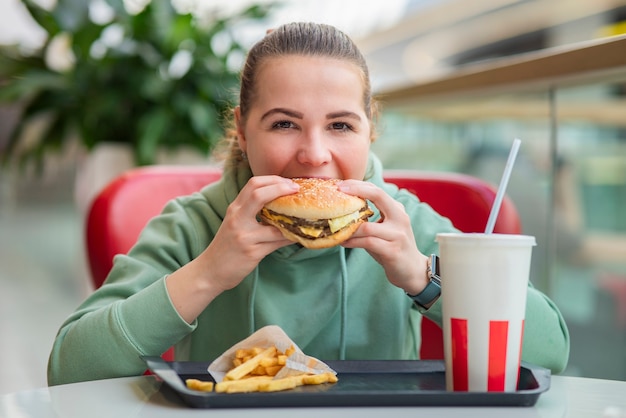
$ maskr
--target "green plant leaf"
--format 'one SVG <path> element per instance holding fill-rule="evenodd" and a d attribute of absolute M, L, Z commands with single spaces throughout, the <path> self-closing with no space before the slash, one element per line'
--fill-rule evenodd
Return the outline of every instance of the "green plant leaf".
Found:
<path fill-rule="evenodd" d="M 70 33 L 79 33 L 82 27 L 90 23 L 89 14 L 89 1 L 79 0 L 56 0 L 57 2 L 51 13 L 61 30 Z"/>
<path fill-rule="evenodd" d="M 79 63 L 83 60 L 90 60 L 92 59 L 90 55 L 93 44 L 101 35 L 104 27 L 88 21 L 77 31 L 73 35 L 73 50 Z"/>
<path fill-rule="evenodd" d="M 140 165 L 145 165 L 154 163 L 159 144 L 164 133 L 168 127 L 168 116 L 165 110 L 161 109 L 157 109 L 144 115 L 139 121 L 138 127 L 139 133 L 136 144 L 136 162 Z"/>
<path fill-rule="evenodd" d="M 38 69 L 34 69 L 27 72 L 20 77 L 15 79 L 0 91 L 0 102 L 11 102 L 21 100 L 27 100 L 45 90 L 64 90 L 67 84 L 65 79 L 62 75 L 48 71 L 43 71 Z"/>
<path fill-rule="evenodd" d="M 126 16 L 127 14 L 126 9 L 124 5 L 124 0 L 105 0 L 106 3 L 114 10 L 116 15 L 119 16 Z"/>
<path fill-rule="evenodd" d="M 17 158 L 34 160 L 38 165 L 46 153 L 61 149 L 70 137 L 77 135 L 87 150 L 103 142 L 121 142 L 132 144 L 138 165 L 153 163 L 158 147 L 190 146 L 202 153 L 207 153 L 223 135 L 221 119 L 237 99 L 238 72 L 227 68 L 228 53 L 217 55 L 212 47 L 212 38 L 231 31 L 233 27 L 247 20 L 264 18 L 272 7 L 252 7 L 230 16 L 200 23 L 193 15 L 177 13 L 169 0 L 153 0 L 139 13 L 131 14 L 126 11 L 123 0 L 105 0 L 112 8 L 114 15 L 110 24 L 100 25 L 89 20 L 89 0 L 58 0 L 50 11 L 43 9 L 32 0 L 24 0 L 27 10 L 51 38 L 64 31 L 72 38 L 72 50 L 76 59 L 74 67 L 62 75 L 50 70 L 45 63 L 45 48 L 23 56 L 17 48 L 0 48 L 0 103 L 19 104 L 23 112 L 2 153 L 3 162 Z M 34 119 L 44 114 L 50 117 L 50 122 L 36 146 L 23 153 L 22 134 Z M 178 79 L 168 78 L 167 68 L 174 54 L 182 48 L 192 53 L 192 64 L 188 71 Z M 103 31 L 111 27 L 120 29 L 121 39 L 102 39 Z M 245 53 L 244 47 L 233 41 L 230 50 Z M 100 54 L 92 54 L 96 41 L 100 47 Z"/>
<path fill-rule="evenodd" d="M 210 108 L 207 103 L 196 100 L 192 102 L 189 108 L 189 116 L 192 128 L 199 135 L 210 135 L 211 132 L 219 131 L 218 115 L 216 114 L 215 109 Z"/>
<path fill-rule="evenodd" d="M 23 4 L 26 8 L 31 16 L 39 26 L 47 32 L 49 37 L 52 37 L 58 33 L 62 30 L 54 15 L 49 12 L 40 6 L 32 0 L 23 0 Z"/>
<path fill-rule="evenodd" d="M 191 15 L 177 15 L 173 17 L 165 37 L 165 41 L 169 49 L 175 51 L 186 41 L 193 41 L 194 37 L 194 23 Z M 194 44 L 196 42 L 189 42 Z"/>

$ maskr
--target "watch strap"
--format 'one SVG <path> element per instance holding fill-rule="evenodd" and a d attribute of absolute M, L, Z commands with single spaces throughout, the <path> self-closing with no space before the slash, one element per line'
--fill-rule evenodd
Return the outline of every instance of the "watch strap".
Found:
<path fill-rule="evenodd" d="M 417 295 L 406 294 L 420 307 L 426 309 L 426 306 L 433 302 L 441 293 L 441 281 L 439 273 L 439 258 L 435 254 L 431 255 L 428 263 L 427 272 L 429 278 L 429 282 L 425 288 Z"/>

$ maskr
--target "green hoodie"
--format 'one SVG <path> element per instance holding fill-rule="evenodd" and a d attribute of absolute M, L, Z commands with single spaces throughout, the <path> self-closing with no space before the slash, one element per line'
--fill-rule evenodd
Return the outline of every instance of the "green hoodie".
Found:
<path fill-rule="evenodd" d="M 248 168 L 225 170 L 221 180 L 206 187 L 198 193 L 178 198 L 168 204 L 161 215 L 151 220 L 128 255 L 116 255 L 113 268 L 103 286 L 95 291 L 63 324 L 54 343 L 48 365 L 49 385 L 140 374 L 146 369 L 140 355 L 160 355 L 174 344 L 176 360 L 206 361 L 212 359 L 259 328 L 271 324 L 280 326 L 305 353 L 323 359 L 416 359 L 419 355 L 421 314 L 441 323 L 441 301 L 437 301 L 429 310 L 420 312 L 402 290 L 388 283 L 381 266 L 362 249 L 346 249 L 340 246 L 322 250 L 308 250 L 295 244 L 280 249 L 265 257 L 253 272 L 236 287 L 219 295 L 191 325 L 178 315 L 167 294 L 165 277 L 198 256 L 210 243 L 222 223 L 227 208 L 252 175 Z M 546 296 L 529 286 L 523 352 L 523 359 L 559 372 L 566 366 L 569 349 L 569 339 L 566 327 L 558 310 Z M 417 245 L 423 254 L 438 253 L 435 234 L 455 230 L 449 221 L 439 215 L 409 192 L 383 182 L 381 163 L 371 155 L 368 180 L 381 187 L 404 206 L 411 219 Z M 380 218 L 380 213 L 374 208 L 373 222 Z"/>

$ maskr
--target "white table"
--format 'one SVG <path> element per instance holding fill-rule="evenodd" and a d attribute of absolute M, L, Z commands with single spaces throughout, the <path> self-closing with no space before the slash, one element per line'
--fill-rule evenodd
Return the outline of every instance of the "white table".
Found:
<path fill-rule="evenodd" d="M 326 417 L 358 418 L 377 417 L 425 417 L 436 416 L 440 418 L 454 417 L 543 418 L 553 417 L 608 418 L 626 418 L 626 382 L 572 377 L 553 376 L 550 390 L 542 394 L 534 407 L 489 408 L 477 407 L 365 407 L 319 408 L 199 409 L 190 408 L 176 399 L 164 395 L 160 389 L 161 383 L 152 376 L 142 376 L 94 381 L 19 392 L 0 396 L 0 418 L 51 417 L 75 418 L 96 417 L 148 417 L 152 418 L 206 416 L 214 418 L 227 417 L 276 418 L 309 417 L 313 418 Z"/>

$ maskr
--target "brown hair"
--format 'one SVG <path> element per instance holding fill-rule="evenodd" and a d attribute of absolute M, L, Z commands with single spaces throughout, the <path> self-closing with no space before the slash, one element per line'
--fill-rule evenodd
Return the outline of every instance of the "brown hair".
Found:
<path fill-rule="evenodd" d="M 370 138 L 373 142 L 375 138 L 375 130 L 373 126 L 373 120 L 377 114 L 376 104 L 372 97 L 371 86 L 368 67 L 363 56 L 353 41 L 343 32 L 332 26 L 324 24 L 296 22 L 283 25 L 271 31 L 260 41 L 253 46 L 249 51 L 241 73 L 240 84 L 239 103 L 242 121 L 245 121 L 255 100 L 257 75 L 262 64 L 269 59 L 290 55 L 322 57 L 338 59 L 354 63 L 361 73 L 363 82 L 363 102 L 365 112 L 372 125 Z M 219 158 L 224 160 L 227 166 L 237 165 L 245 160 L 238 145 L 236 129 L 232 116 L 225 137 L 216 149 L 216 154 Z"/>

